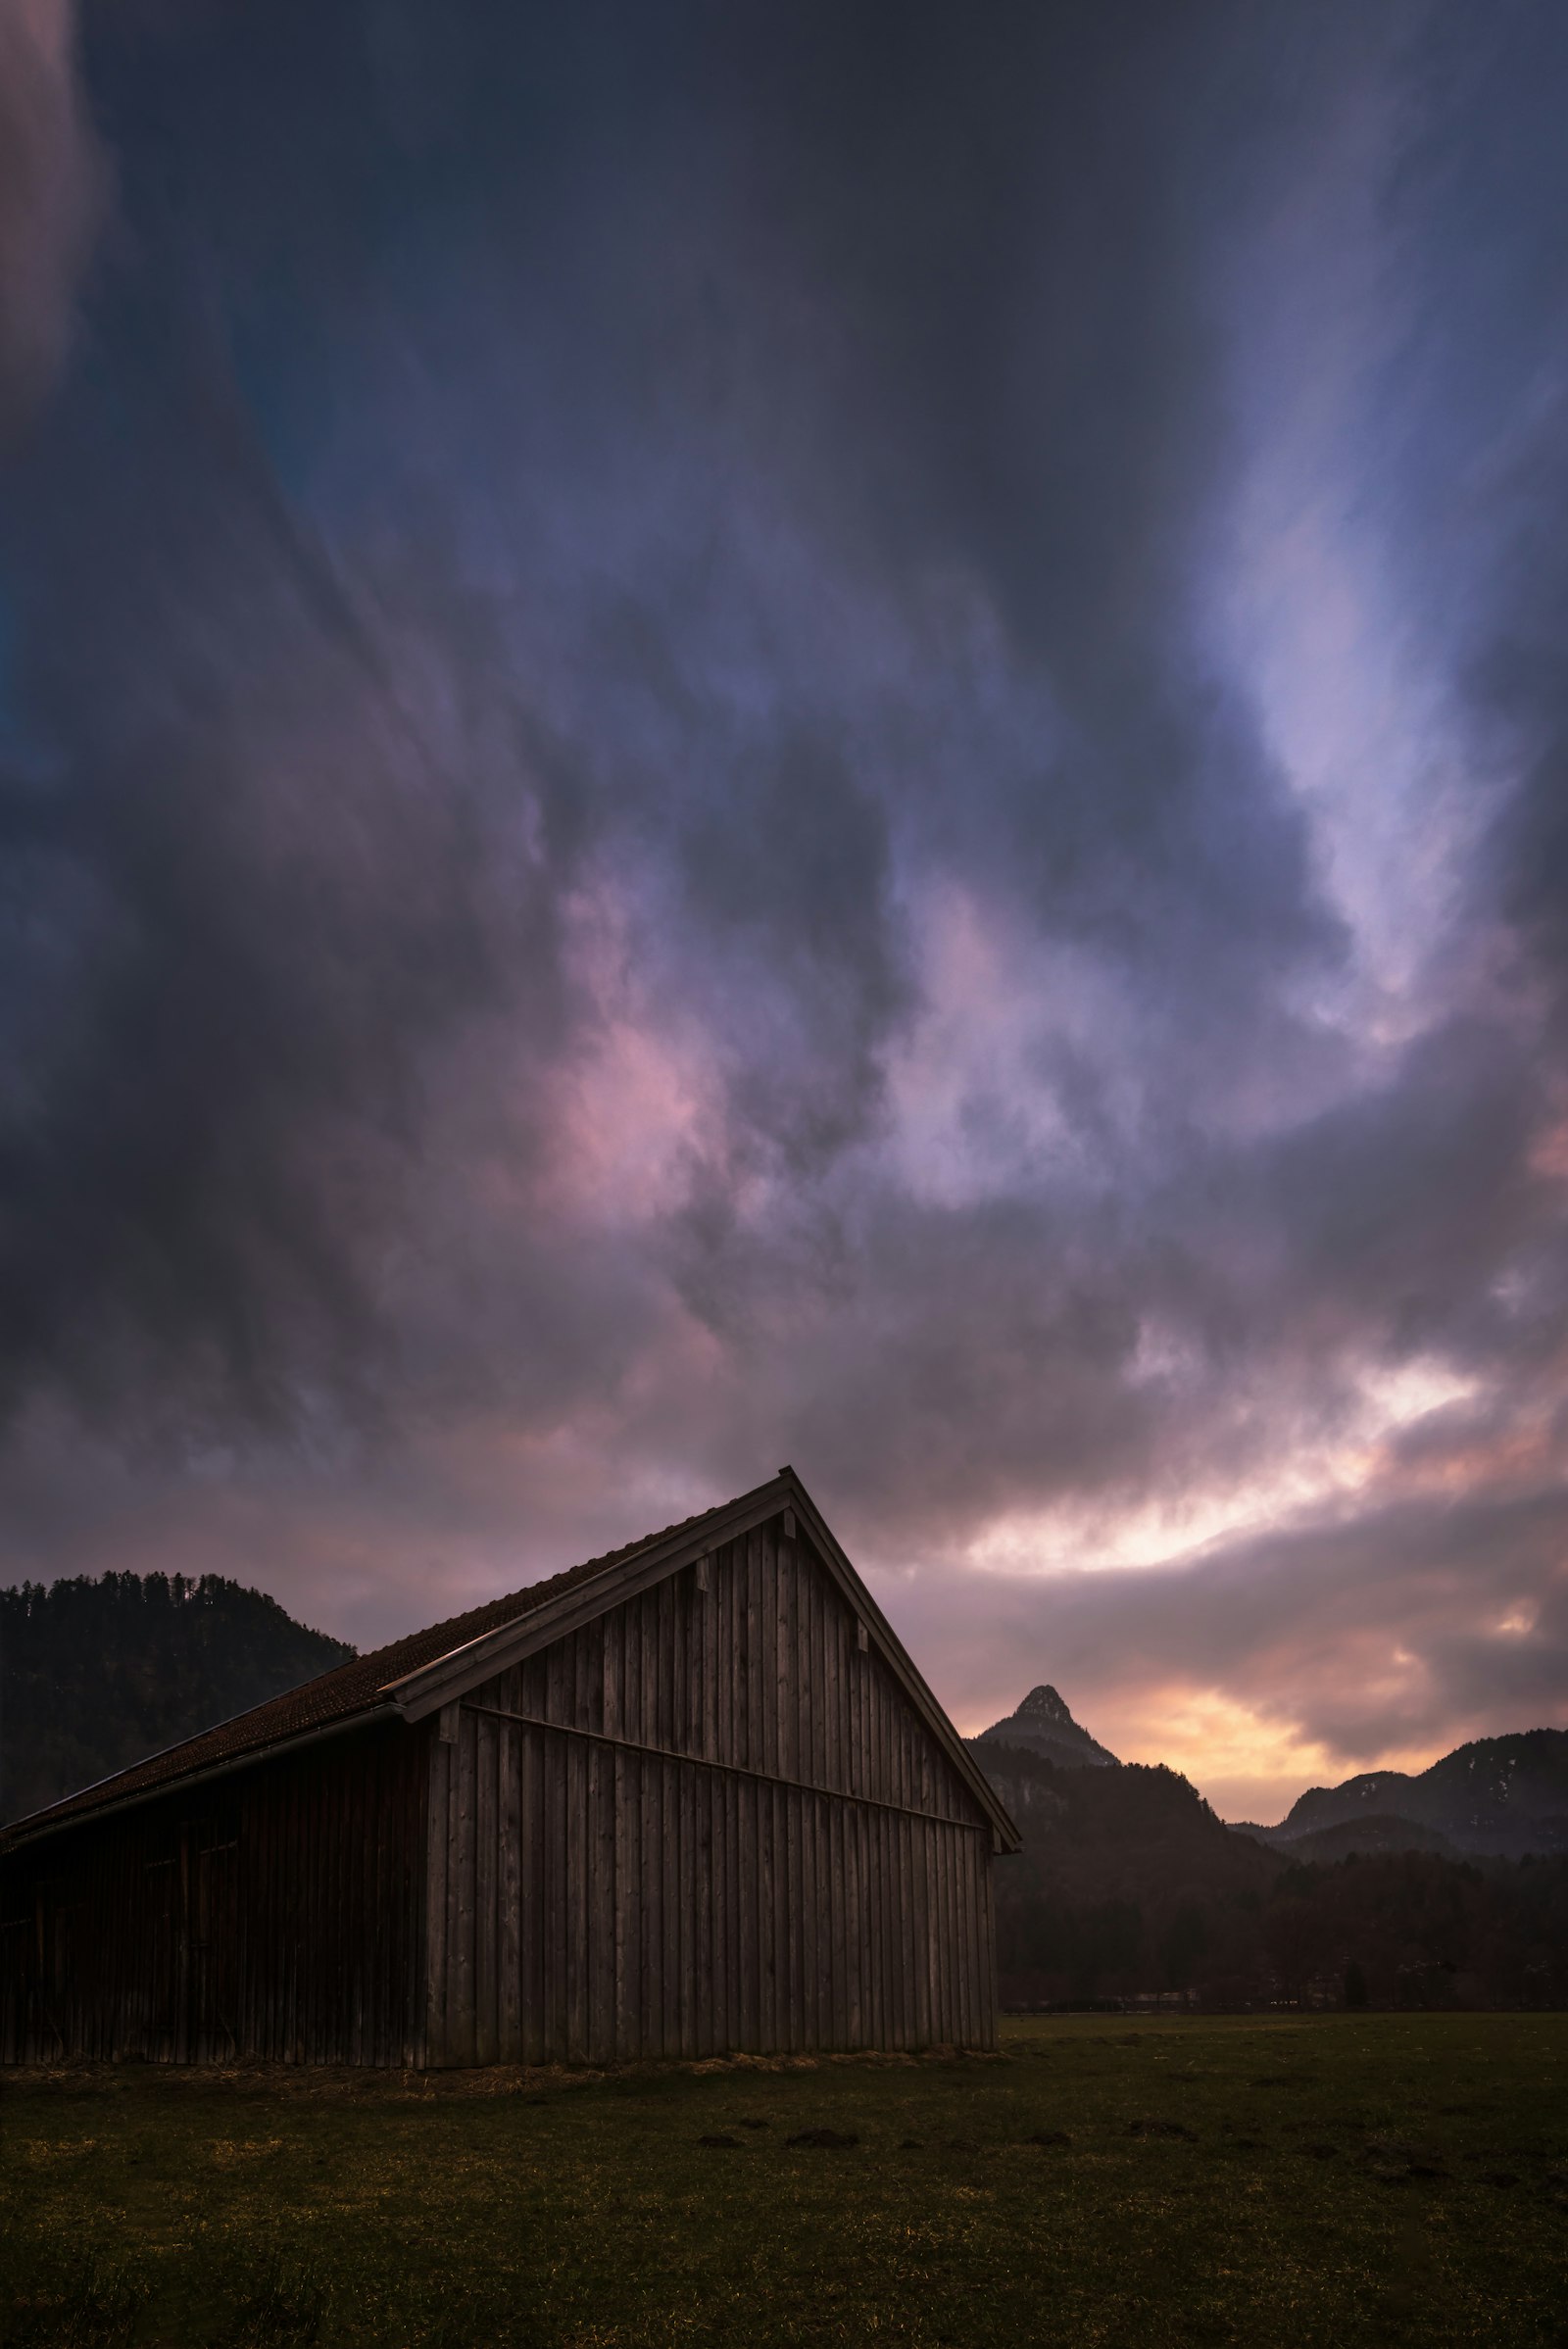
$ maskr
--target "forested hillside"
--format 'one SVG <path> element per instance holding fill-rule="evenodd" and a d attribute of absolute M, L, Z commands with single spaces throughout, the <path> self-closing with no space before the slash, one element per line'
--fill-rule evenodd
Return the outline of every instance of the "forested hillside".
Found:
<path fill-rule="evenodd" d="M 1024 1849 L 997 1870 L 998 1947 L 1004 2004 L 1041 2006 L 1170 1993 L 1215 2007 L 1290 2003 L 1419 2006 L 1557 2005 L 1568 2003 L 1568 1860 L 1560 1856 L 1474 1861 L 1431 1851 L 1363 1849 L 1305 1862 L 1226 1827 L 1186 1780 L 1164 1767 L 1064 1767 L 1031 1751 L 988 1741 L 973 1748 L 1023 1831 Z"/>
<path fill-rule="evenodd" d="M 354 1648 L 295 1622 L 273 1598 L 224 1578 L 110 1573 L 97 1581 L 84 1578 L 0 1590 L 0 1820 L 14 1820 L 349 1659 Z"/>
<path fill-rule="evenodd" d="M 1023 1833 L 1024 1849 L 997 1869 L 998 1940 L 1004 2003 L 1050 2004 L 1168 1990 L 1243 1996 L 1241 1977 L 1250 1978 L 1262 1908 L 1282 1862 L 1265 1847 L 1232 1834 L 1185 1779 L 1164 1766 L 1068 1766 L 1030 1750 L 988 1741 L 973 1748 Z"/>

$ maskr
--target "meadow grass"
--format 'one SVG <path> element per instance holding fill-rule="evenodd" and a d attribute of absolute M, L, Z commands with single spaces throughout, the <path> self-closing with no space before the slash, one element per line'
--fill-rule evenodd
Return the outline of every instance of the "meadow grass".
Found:
<path fill-rule="evenodd" d="M 498 2073 L 428 2078 L 282 2072 L 174 2073 L 144 2067 L 11 2074 L 0 2090 L 0 2286 L 13 2349 L 57 2344 L 515 2344 L 517 2349 L 682 2349 L 710 2344 L 956 2344 L 957 2349 L 1156 2349 L 1233 2343 L 1255 2349 L 1345 2349 L 1358 2343 L 1568 2349 L 1568 2016 L 1318 2017 L 1010 2021 L 999 2057 L 638 2069 L 621 2074 Z M 854 2143 L 788 2141 L 819 2131 Z"/>

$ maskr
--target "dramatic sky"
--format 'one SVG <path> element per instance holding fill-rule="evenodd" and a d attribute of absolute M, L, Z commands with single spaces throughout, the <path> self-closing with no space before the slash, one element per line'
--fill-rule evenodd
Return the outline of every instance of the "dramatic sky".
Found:
<path fill-rule="evenodd" d="M 1228 1815 L 1276 1816 L 1303 1786 L 1568 1715 L 1568 14 L 1534 1 L 718 1 L 5 0 L 0 66 L 0 1579 L 157 1567 L 230 1572 L 363 1645 L 635 1536 L 795 1463 L 956 1719 L 977 1729 L 1045 1679 L 1124 1757 L 1177 1762 Z"/>

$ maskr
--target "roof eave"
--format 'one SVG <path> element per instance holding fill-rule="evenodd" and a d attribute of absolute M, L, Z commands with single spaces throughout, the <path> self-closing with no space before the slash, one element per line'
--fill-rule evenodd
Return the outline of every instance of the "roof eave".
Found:
<path fill-rule="evenodd" d="M 441 1657 L 383 1686 L 379 1695 L 395 1702 L 408 1720 L 418 1721 L 480 1683 L 596 1618 L 607 1609 L 780 1513 L 795 1488 L 784 1475 L 709 1514 L 695 1527 L 677 1529 L 573 1584 L 551 1600 L 468 1641 Z"/>
<path fill-rule="evenodd" d="M 168 1777 L 91 1806 L 61 1812 L 45 1811 L 18 1821 L 0 1831 L 0 1857 L 73 1828 L 94 1824 L 106 1818 L 250 1767 L 291 1754 L 328 1738 L 376 1723 L 404 1718 L 395 1705 L 378 1700 L 372 1704 L 254 1746 L 219 1757 L 187 1772 Z"/>
<path fill-rule="evenodd" d="M 1022 1835 L 940 1704 L 795 1472 L 787 1469 L 795 1502 L 809 1525 L 814 1545 L 847 1590 L 857 1607 L 864 1613 L 887 1661 L 915 1709 L 936 1737 L 992 1822 L 998 1851 L 1012 1853 L 1022 1848 Z"/>

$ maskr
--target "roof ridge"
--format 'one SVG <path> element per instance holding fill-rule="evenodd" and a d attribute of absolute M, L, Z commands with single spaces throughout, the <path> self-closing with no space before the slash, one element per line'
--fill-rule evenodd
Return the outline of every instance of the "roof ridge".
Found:
<path fill-rule="evenodd" d="M 55 1820 L 88 1816 L 116 1798 L 170 1784 L 220 1761 L 263 1752 L 305 1732 L 372 1712 L 394 1685 L 510 1623 L 536 1611 L 567 1587 L 589 1579 L 744 1504 L 781 1479 L 774 1478 L 663 1528 L 391 1640 L 131 1764 L 23 1818 L 0 1827 L 0 1850 L 25 1830 L 29 1835 Z"/>

